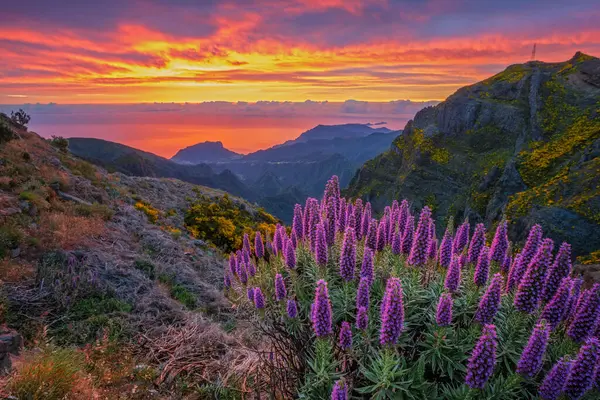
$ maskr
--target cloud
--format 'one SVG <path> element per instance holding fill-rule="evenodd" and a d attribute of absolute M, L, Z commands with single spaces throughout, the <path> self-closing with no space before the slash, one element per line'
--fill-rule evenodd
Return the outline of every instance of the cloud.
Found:
<path fill-rule="evenodd" d="M 503 69 L 506 65 L 528 60 L 533 42 L 538 43 L 538 55 L 541 60 L 556 61 L 567 59 L 577 50 L 597 54 L 600 50 L 600 13 L 594 1 L 538 0 L 527 2 L 512 0 L 499 2 L 432 0 L 209 0 L 200 2 L 188 0 L 148 0 L 116 1 L 66 0 L 58 3 L 39 0 L 24 0 L 3 6 L 3 23 L 0 27 L 0 52 L 4 55 L 0 68 L 0 94 L 18 92 L 40 101 L 74 102 L 89 101 L 110 102 L 236 100 L 256 101 L 262 99 L 280 100 L 329 99 L 339 101 L 349 98 L 380 101 L 399 98 L 442 99 L 460 87 L 482 79 Z"/>

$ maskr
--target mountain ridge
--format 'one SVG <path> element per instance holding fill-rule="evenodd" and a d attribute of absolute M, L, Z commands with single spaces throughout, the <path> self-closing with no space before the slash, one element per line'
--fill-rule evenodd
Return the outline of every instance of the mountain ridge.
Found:
<path fill-rule="evenodd" d="M 598 156 L 600 145 L 600 59 L 577 52 L 570 60 L 557 63 L 530 62 L 512 65 L 494 76 L 458 90 L 442 103 L 419 111 L 385 153 L 365 163 L 354 176 L 348 190 L 350 195 L 372 200 L 377 211 L 385 199 L 406 197 L 417 205 L 431 204 L 441 218 L 454 217 L 456 221 L 467 217 L 475 221 L 495 222 L 504 217 L 510 220 L 511 239 L 520 242 L 523 231 L 535 221 L 539 221 L 552 238 L 571 242 L 576 255 L 592 254 L 600 248 L 600 196 L 599 189 L 600 163 Z"/>

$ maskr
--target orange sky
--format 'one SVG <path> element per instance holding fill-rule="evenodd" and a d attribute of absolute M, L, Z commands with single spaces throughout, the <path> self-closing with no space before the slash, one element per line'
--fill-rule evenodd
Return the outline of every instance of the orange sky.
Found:
<path fill-rule="evenodd" d="M 285 0 L 206 1 L 196 2 L 151 0 L 63 1 L 60 7 L 44 0 L 23 0 L 3 6 L 3 20 L 0 26 L 0 104 L 35 103 L 100 103 L 246 101 L 272 100 L 285 101 L 321 100 L 342 101 L 351 98 L 370 101 L 387 101 L 396 99 L 441 100 L 460 87 L 482 79 L 501 70 L 508 64 L 527 61 L 534 41 L 538 44 L 538 60 L 559 61 L 570 58 L 578 49 L 598 56 L 600 45 L 600 11 L 596 1 L 509 1 L 499 2 L 430 0 L 425 1 L 347 0 Z"/>

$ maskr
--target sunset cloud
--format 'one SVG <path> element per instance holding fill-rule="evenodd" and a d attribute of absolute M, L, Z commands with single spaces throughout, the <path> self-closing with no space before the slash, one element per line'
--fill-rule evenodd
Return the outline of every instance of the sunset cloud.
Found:
<path fill-rule="evenodd" d="M 0 103 L 8 103 L 16 93 L 32 102 L 82 103 L 175 101 L 173 102 L 286 100 L 301 101 L 308 99 L 341 101 L 350 98 L 375 101 L 386 101 L 402 98 L 418 100 L 443 99 L 460 87 L 475 82 L 503 69 L 506 65 L 528 60 L 533 42 L 538 44 L 538 59 L 552 62 L 567 59 L 579 50 L 595 55 L 600 54 L 600 11 L 595 1 L 509 1 L 498 2 L 434 0 L 319 0 L 169 1 L 165 0 L 91 1 L 66 0 L 59 3 L 40 0 L 25 0 L 4 5 L 0 36 Z"/>

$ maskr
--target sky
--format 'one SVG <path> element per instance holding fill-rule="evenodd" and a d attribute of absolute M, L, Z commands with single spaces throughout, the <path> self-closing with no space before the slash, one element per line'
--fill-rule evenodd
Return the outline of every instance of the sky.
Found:
<path fill-rule="evenodd" d="M 584 0 L 506 0 L 502 1 L 398 0 L 211 0 L 20 0 L 3 3 L 0 18 L 0 104 L 31 103 L 75 104 L 227 101 L 232 102 L 283 101 L 302 102 L 306 100 L 341 102 L 350 99 L 373 102 L 387 102 L 399 99 L 418 101 L 442 100 L 460 87 L 476 82 L 504 69 L 507 65 L 530 60 L 533 43 L 537 43 L 537 60 L 563 62 L 579 50 L 596 56 L 600 55 L 600 2 Z"/>

